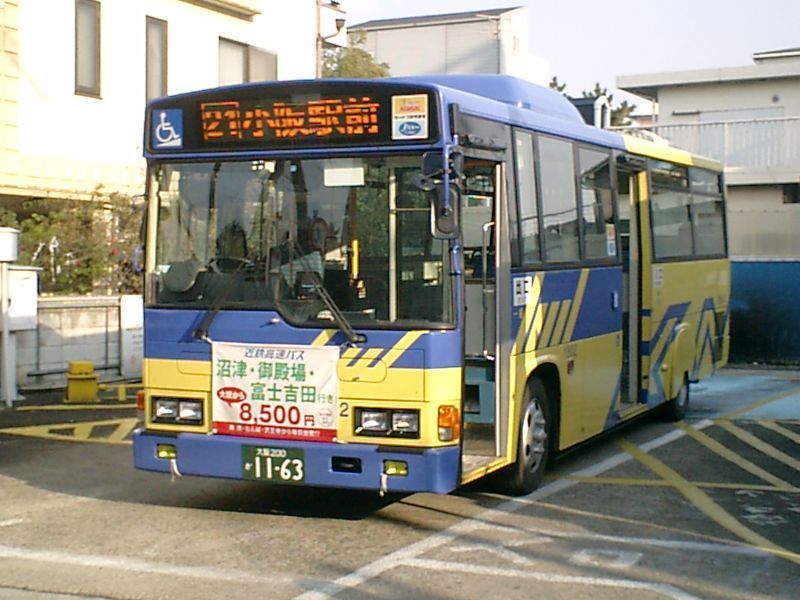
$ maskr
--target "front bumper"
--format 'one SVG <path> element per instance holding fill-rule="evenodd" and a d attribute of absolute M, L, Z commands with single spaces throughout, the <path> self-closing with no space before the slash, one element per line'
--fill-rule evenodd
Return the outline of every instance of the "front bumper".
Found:
<path fill-rule="evenodd" d="M 460 446 L 423 449 L 405 449 L 366 444 L 309 443 L 230 436 L 185 433 L 174 435 L 164 435 L 137 429 L 133 434 L 134 464 L 138 469 L 170 473 L 170 460 L 157 457 L 157 444 L 169 444 L 175 447 L 177 452 L 176 466 L 181 474 L 243 480 L 243 446 L 262 446 L 303 449 L 304 453 L 304 485 L 369 490 L 380 490 L 385 461 L 405 461 L 408 466 L 408 474 L 404 476 L 388 475 L 386 489 L 391 492 L 422 492 L 447 493 L 458 487 L 460 472 Z M 361 472 L 345 472 L 336 469 L 335 465 L 344 463 L 351 464 L 354 458 L 360 460 Z"/>

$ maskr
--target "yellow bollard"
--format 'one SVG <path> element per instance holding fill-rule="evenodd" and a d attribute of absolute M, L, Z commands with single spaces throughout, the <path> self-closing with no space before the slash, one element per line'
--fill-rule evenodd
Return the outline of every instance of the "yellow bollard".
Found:
<path fill-rule="evenodd" d="M 92 362 L 88 361 L 73 361 L 69 363 L 67 377 L 67 403 L 99 403 L 98 390 L 97 375 L 94 371 Z"/>

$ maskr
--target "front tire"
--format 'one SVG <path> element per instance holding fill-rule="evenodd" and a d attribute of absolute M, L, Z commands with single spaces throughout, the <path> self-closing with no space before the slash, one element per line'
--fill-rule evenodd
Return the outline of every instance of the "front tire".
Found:
<path fill-rule="evenodd" d="M 547 388 L 540 379 L 532 379 L 526 388 L 523 401 L 522 411 L 517 430 L 518 440 L 516 461 L 503 472 L 505 476 L 504 485 L 505 491 L 511 495 L 523 495 L 534 491 L 541 483 L 551 452 L 553 426 L 552 417 L 553 411 Z"/>
<path fill-rule="evenodd" d="M 675 397 L 669 401 L 664 405 L 662 415 L 665 420 L 669 422 L 677 422 L 684 419 L 688 411 L 690 399 L 688 374 L 684 373 L 682 384 Z"/>

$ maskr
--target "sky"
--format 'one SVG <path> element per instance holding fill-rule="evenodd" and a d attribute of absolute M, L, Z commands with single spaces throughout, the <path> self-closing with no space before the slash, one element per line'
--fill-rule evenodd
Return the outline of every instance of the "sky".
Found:
<path fill-rule="evenodd" d="M 751 65 L 754 52 L 800 47 L 800 0 L 641 0 L 637 2 L 603 2 L 591 0 L 341 0 L 341 6 L 347 13 L 347 25 L 351 26 L 370 20 L 527 6 L 529 14 L 529 51 L 549 62 L 550 74 L 567 84 L 566 93 L 579 97 L 582 91 L 593 89 L 596 81 L 614 93 L 617 76 Z M 631 97 L 616 92 L 614 100 Z"/>

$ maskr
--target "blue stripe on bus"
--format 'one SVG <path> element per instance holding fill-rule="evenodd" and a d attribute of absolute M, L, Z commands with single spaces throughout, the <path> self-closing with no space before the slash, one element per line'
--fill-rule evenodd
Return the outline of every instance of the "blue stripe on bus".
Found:
<path fill-rule="evenodd" d="M 585 290 L 573 333 L 572 339 L 576 340 L 594 337 L 620 331 L 622 327 L 622 267 L 604 267 L 591 269 L 588 274 Z"/>
<path fill-rule="evenodd" d="M 648 397 L 648 404 L 653 405 L 667 399 L 663 384 L 659 375 L 660 368 L 664 361 L 675 337 L 675 331 L 678 325 L 683 322 L 690 306 L 689 302 L 670 306 L 665 312 L 654 335 L 651 338 L 651 344 L 654 349 L 657 345 L 663 334 L 666 337 L 658 357 L 652 362 L 650 372 L 650 381 L 656 386 L 656 395 Z M 675 321 L 674 325 L 670 328 L 667 327 L 669 322 L 674 319 Z"/>

